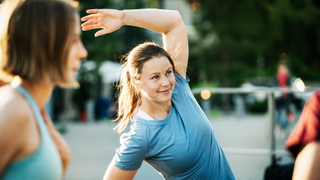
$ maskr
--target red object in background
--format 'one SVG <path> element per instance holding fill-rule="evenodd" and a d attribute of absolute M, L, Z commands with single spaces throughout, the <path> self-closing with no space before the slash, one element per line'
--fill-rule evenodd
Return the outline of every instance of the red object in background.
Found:
<path fill-rule="evenodd" d="M 290 112 L 287 117 L 287 118 L 289 122 L 293 122 L 294 118 L 294 114 L 291 112 Z"/>
<path fill-rule="evenodd" d="M 283 70 L 277 74 L 277 78 L 278 84 L 280 88 L 284 88 L 288 87 L 287 82 L 288 77 L 289 79 L 289 71 L 287 70 Z M 283 97 L 287 96 L 287 93 L 286 92 L 282 92 L 281 94 Z"/>
<path fill-rule="evenodd" d="M 279 87 L 284 88 L 288 87 L 287 86 L 286 81 L 287 83 L 287 78 L 289 78 L 289 72 L 287 72 L 289 71 L 277 74 L 277 78 L 279 86 Z"/>
<path fill-rule="evenodd" d="M 82 122 L 86 122 L 88 119 L 88 115 L 86 111 L 82 111 L 81 113 L 80 111 L 80 121 Z"/>
<path fill-rule="evenodd" d="M 320 114 L 320 91 L 317 91 L 306 103 L 303 110 L 301 115 L 297 123 L 292 132 L 288 138 L 285 143 L 286 148 L 296 157 L 300 151 L 302 147 L 313 141 L 320 141 L 320 118 L 319 120 Z"/>

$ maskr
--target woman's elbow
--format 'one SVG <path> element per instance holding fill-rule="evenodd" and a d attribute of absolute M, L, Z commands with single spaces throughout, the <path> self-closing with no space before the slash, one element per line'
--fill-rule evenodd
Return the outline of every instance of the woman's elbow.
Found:
<path fill-rule="evenodd" d="M 182 16 L 181 15 L 179 11 L 177 10 L 172 10 L 172 22 L 174 22 L 174 24 L 181 24 L 179 23 L 183 22 Z"/>

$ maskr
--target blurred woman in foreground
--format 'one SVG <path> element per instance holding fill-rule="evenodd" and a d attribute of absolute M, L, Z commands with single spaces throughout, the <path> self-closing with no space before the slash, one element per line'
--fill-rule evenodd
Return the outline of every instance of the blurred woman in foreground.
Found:
<path fill-rule="evenodd" d="M 24 1 L 12 0 L 6 0 L 1 8 L 1 14 L 2 24 L 7 19 L 7 24 L 1 30 L 1 59 L 0 63 L 1 78 L 7 80 L 21 80 L 21 85 L 15 88 L 7 84 L 0 89 L 0 179 L 7 180 L 18 180 L 22 179 L 43 180 L 59 180 L 63 178 L 70 156 L 68 146 L 45 113 L 44 108 L 51 95 L 53 87 L 57 85 L 64 87 L 77 87 L 78 83 L 75 79 L 74 75 L 80 64 L 80 60 L 87 57 L 87 52 L 83 46 L 80 37 L 81 33 L 79 16 L 71 1 L 61 0 L 28 0 Z"/>

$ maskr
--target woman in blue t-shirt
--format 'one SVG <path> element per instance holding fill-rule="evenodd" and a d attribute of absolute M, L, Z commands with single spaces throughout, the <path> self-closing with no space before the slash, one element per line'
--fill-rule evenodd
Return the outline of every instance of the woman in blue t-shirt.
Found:
<path fill-rule="evenodd" d="M 235 179 L 223 152 L 216 139 L 210 123 L 195 99 L 188 84 L 189 79 L 186 74 L 188 59 L 188 40 L 185 25 L 178 11 L 151 9 L 127 10 L 122 11 L 107 9 L 89 10 L 87 12 L 92 14 L 82 18 L 86 22 L 82 24 L 83 30 L 103 28 L 94 35 L 98 36 L 113 32 L 125 25 L 141 27 L 163 34 L 163 48 L 154 43 L 142 43 L 129 52 L 122 76 L 117 120 L 118 124 L 116 128 L 120 134 L 131 122 L 131 131 L 121 136 L 121 147 L 117 149 L 116 154 L 106 172 L 104 179 L 133 179 L 144 160 L 166 179 L 225 179 Z"/>

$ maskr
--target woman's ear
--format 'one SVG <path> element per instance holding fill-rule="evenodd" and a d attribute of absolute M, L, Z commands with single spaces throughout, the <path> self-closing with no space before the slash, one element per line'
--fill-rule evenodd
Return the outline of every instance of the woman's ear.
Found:
<path fill-rule="evenodd" d="M 131 77 L 133 84 L 137 90 L 140 90 L 141 88 L 139 83 L 141 82 L 134 77 Z"/>

